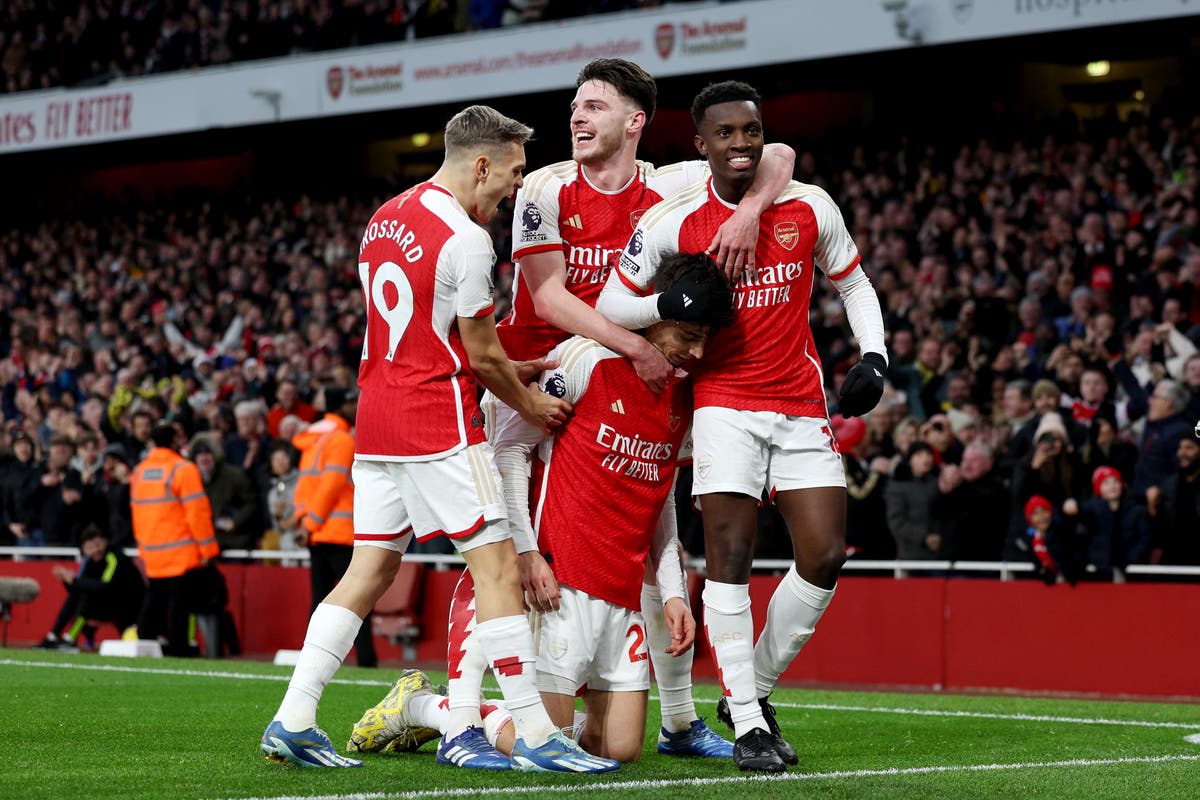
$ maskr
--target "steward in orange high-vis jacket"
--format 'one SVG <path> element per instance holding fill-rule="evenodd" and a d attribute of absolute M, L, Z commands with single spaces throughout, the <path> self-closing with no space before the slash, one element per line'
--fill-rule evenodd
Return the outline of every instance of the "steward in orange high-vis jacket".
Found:
<path fill-rule="evenodd" d="M 351 474 L 355 450 L 355 441 L 350 431 L 356 415 L 357 393 L 337 386 L 323 389 L 325 416 L 293 437 L 292 444 L 301 454 L 298 478 L 294 494 L 296 525 L 307 537 L 310 556 L 311 614 L 346 572 L 352 556 L 354 539 L 353 509 L 354 491 Z M 370 614 L 364 620 L 355 639 L 358 666 L 373 667 L 378 665 L 372 635 L 372 620 Z"/>
<path fill-rule="evenodd" d="M 148 587 L 139 624 L 139 638 L 157 638 L 165 633 L 167 641 L 166 652 L 173 655 L 187 655 L 195 653 L 189 645 L 189 614 L 204 600 L 202 594 L 210 584 L 207 564 L 220 554 L 214 532 L 212 512 L 198 469 L 173 448 L 176 432 L 171 425 L 159 424 L 152 433 L 153 448 L 135 468 L 130 480 L 130 492 L 133 530 L 148 579 Z"/>

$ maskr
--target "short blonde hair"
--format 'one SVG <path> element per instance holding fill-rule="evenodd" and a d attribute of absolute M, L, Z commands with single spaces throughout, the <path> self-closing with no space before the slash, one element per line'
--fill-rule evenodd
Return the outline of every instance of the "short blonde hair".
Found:
<path fill-rule="evenodd" d="M 448 159 L 472 154 L 472 151 L 495 150 L 512 143 L 523 145 L 532 139 L 534 132 L 532 128 L 508 117 L 490 107 L 482 105 L 472 105 L 454 115 L 447 124 L 445 130 L 445 152 Z"/>

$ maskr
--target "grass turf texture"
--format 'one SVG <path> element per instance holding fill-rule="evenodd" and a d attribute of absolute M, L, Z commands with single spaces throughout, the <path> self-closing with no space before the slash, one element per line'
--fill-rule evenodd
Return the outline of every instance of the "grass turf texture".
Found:
<path fill-rule="evenodd" d="M 774 695 L 783 732 L 799 752 L 801 763 L 779 778 L 749 778 L 726 760 L 667 758 L 654 753 L 656 730 L 648 730 L 643 760 L 608 776 L 484 774 L 435 765 L 433 742 L 416 754 L 367 754 L 363 769 L 302 770 L 262 759 L 257 742 L 282 697 L 290 669 L 261 663 L 102 658 L 0 649 L 0 799 L 138 798 L 423 797 L 443 796 L 557 798 L 582 795 L 661 800 L 665 797 L 762 798 L 952 797 L 1085 798 L 1195 798 L 1200 780 L 1200 745 L 1184 738 L 1200 732 L 1200 705 L 967 696 L 780 690 Z M 382 697 L 396 672 L 345 667 L 325 694 L 319 720 L 340 750 L 361 712 Z M 698 709 L 715 722 L 716 686 L 697 686 Z M 649 727 L 658 725 L 658 705 L 651 699 Z"/>

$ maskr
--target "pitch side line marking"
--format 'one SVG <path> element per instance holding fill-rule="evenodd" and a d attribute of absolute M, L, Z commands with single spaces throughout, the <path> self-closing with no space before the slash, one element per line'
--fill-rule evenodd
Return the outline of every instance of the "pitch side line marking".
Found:
<path fill-rule="evenodd" d="M 776 702 L 776 708 L 843 711 L 958 718 L 976 718 L 1019 721 L 1128 726 L 1133 727 L 1195 729 L 1200 727 L 1200 720 L 1194 723 L 1052 716 L 1048 715 L 1014 714 L 946 710 Z M 102 664 L 82 664 L 67 662 L 48 662 L 0 659 L 0 665 L 44 667 L 116 672 L 250 680 L 287 681 L 291 676 L 285 675 L 142 667 Z M 392 687 L 392 682 L 334 678 L 329 684 L 361 686 Z M 485 688 L 485 693 L 498 694 L 494 689 Z M 658 702 L 657 695 L 649 699 Z M 700 702 L 707 699 L 696 697 Z"/>
<path fill-rule="evenodd" d="M 815 773 L 786 773 L 772 776 L 758 775 L 704 778 L 625 781 L 579 784 L 550 784 L 486 788 L 435 789 L 396 793 L 362 793 L 308 796 L 291 795 L 247 798 L 243 800 L 421 800 L 425 798 L 524 795 L 538 792 L 567 793 L 684 787 L 701 787 L 718 785 L 833 780 L 854 778 L 913 776 L 944 773 L 1013 771 L 1031 769 L 1089 767 L 1130 764 L 1155 764 L 1200 760 L 1200 755 L 1166 755 L 1156 756 L 1002 764 L 930 766 L 924 767 L 835 771 Z"/>
<path fill-rule="evenodd" d="M 291 675 L 281 675 L 178 669 L 138 667 L 104 664 L 80 664 L 65 662 L 48 662 L 26 661 L 14 659 L 0 659 L 0 665 L 48 667 L 100 671 L 213 678 L 226 678 L 246 680 L 288 681 Z M 330 680 L 330 684 L 385 687 L 392 687 L 392 682 L 340 679 Z"/>
<path fill-rule="evenodd" d="M 1148 727 L 1194 729 L 1200 726 L 1200 721 L 1194 723 L 1164 722 L 1094 718 L 1063 717 L 1044 715 L 1035 715 L 1018 713 L 1006 714 L 982 712 L 924 709 L 859 706 L 828 704 L 807 704 L 783 702 L 771 702 L 778 708 L 824 710 L 899 714 L 904 715 L 968 718 L 998 719 L 1018 721 L 1070 723 L 1079 724 L 1117 725 Z"/>

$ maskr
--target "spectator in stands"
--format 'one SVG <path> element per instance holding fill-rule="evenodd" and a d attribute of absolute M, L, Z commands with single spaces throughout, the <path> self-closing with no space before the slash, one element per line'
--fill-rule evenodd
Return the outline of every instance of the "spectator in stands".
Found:
<path fill-rule="evenodd" d="M 222 551 L 234 549 L 253 549 L 262 533 L 259 494 L 253 482 L 244 470 L 239 467 L 226 463 L 206 435 L 200 434 L 189 447 L 189 454 L 199 470 L 212 512 L 216 537 Z"/>
<path fill-rule="evenodd" d="M 1169 379 L 1158 382 L 1150 396 L 1150 404 L 1146 425 L 1139 448 L 1139 454 L 1132 490 L 1140 503 L 1146 496 L 1146 491 L 1153 486 L 1159 486 L 1177 470 L 1176 454 L 1179 440 L 1192 435 L 1196 420 L 1185 418 L 1184 413 L 1190 402 L 1189 392 L 1178 382 Z"/>
<path fill-rule="evenodd" d="M 1119 472 L 1111 467 L 1099 467 L 1092 476 L 1094 496 L 1079 506 L 1070 505 L 1063 509 L 1067 516 L 1077 515 L 1082 528 L 1083 546 L 1086 576 L 1101 580 L 1119 582 L 1125 582 L 1124 570 L 1130 564 L 1144 563 L 1148 556 L 1151 543 L 1150 519 L 1145 509 L 1137 504 L 1127 495 Z"/>
<path fill-rule="evenodd" d="M 1178 473 L 1166 479 L 1162 487 L 1152 487 L 1147 490 L 1148 509 L 1154 530 L 1154 549 L 1151 562 L 1172 565 L 1200 565 L 1200 444 L 1195 437 L 1180 438 L 1177 451 Z"/>
<path fill-rule="evenodd" d="M 51 439 L 46 461 L 42 467 L 34 490 L 27 500 L 38 515 L 37 529 L 40 533 L 40 543 L 49 546 L 63 546 L 77 541 L 91 511 L 93 511 L 90 492 L 86 493 L 79 472 L 69 466 L 75 452 L 74 443 L 65 436 L 58 434 Z"/>
<path fill-rule="evenodd" d="M 869 457 L 866 450 L 867 438 L 867 423 L 860 417 L 844 417 L 835 413 L 830 423 L 842 455 L 842 462 L 847 482 L 846 552 L 848 557 L 875 560 L 895 557 L 895 546 L 889 530 L 884 498 L 890 467 L 889 459 L 879 455 Z"/>
<path fill-rule="evenodd" d="M 286 416 L 296 416 L 306 424 L 316 419 L 317 413 L 313 407 L 300 399 L 299 388 L 295 380 L 285 379 L 278 383 L 275 396 L 276 402 L 267 413 L 267 434 L 273 438 L 285 438 L 280 430 L 281 423 Z"/>
<path fill-rule="evenodd" d="M 1078 580 L 1074 536 L 1070 529 L 1074 527 L 1073 521 L 1067 524 L 1056 524 L 1054 507 L 1049 500 L 1039 495 L 1033 495 L 1024 506 L 1025 529 L 1023 533 L 1024 547 L 1035 569 L 1035 575 L 1049 586 L 1061 580 L 1067 580 L 1073 584 Z"/>
<path fill-rule="evenodd" d="M 1088 436 L 1080 454 L 1080 463 L 1083 475 L 1091 475 L 1099 466 L 1110 466 L 1117 469 L 1126 485 L 1132 482 L 1138 455 L 1137 448 L 1132 444 L 1121 437 L 1112 405 L 1106 402 L 1092 416 L 1088 431 Z"/>
<path fill-rule="evenodd" d="M 94 646 L 95 622 L 112 622 L 121 634 L 136 623 L 142 606 L 145 587 L 143 576 L 136 565 L 117 548 L 111 547 L 108 539 L 99 527 L 89 524 L 81 532 L 78 544 L 85 558 L 77 570 L 56 566 L 53 571 L 66 587 L 68 594 L 50 630 L 38 646 L 43 649 L 73 649 L 78 636 L 83 633 L 89 649 Z"/>
<path fill-rule="evenodd" d="M 268 518 L 272 528 L 278 535 L 278 550 L 293 550 L 304 546 L 304 532 L 295 526 L 294 491 L 298 479 L 297 460 L 297 453 L 290 441 L 276 441 L 271 445 L 270 458 L 271 481 L 267 497 Z"/>
<path fill-rule="evenodd" d="M 81 434 L 75 441 L 75 454 L 70 463 L 70 467 L 78 472 L 85 487 L 92 487 L 102 471 L 103 462 L 100 436 L 96 433 L 88 431 Z"/>
<path fill-rule="evenodd" d="M 103 469 L 96 489 L 102 493 L 107 510 L 107 531 L 111 547 L 120 549 L 137 546 L 133 533 L 130 499 L 130 479 L 132 464 L 131 460 L 121 443 L 114 443 L 105 448 L 102 459 Z"/>
<path fill-rule="evenodd" d="M 1184 414 L 1186 420 L 1200 420 L 1200 351 L 1188 357 L 1182 366 L 1180 381 L 1190 394 L 1190 402 Z"/>
<path fill-rule="evenodd" d="M 961 465 L 945 464 L 938 477 L 938 495 L 934 498 L 931 514 L 941 539 L 937 557 L 952 560 L 992 561 L 999 560 L 1003 546 L 1011 501 L 1010 494 L 993 469 L 994 457 L 989 445 L 976 441 L 964 450 Z"/>
<path fill-rule="evenodd" d="M 243 400 L 234 405 L 235 431 L 224 439 L 222 443 L 224 458 L 227 463 L 239 467 L 253 479 L 258 487 L 264 491 L 267 484 L 269 455 L 271 441 L 267 434 L 262 404 L 259 400 Z"/>
<path fill-rule="evenodd" d="M 18 427 L 11 434 L 10 457 L 4 460 L 0 486 L 0 499 L 5 533 L 10 537 L 9 541 L 21 546 L 38 546 L 41 540 L 37 510 L 29 503 L 40 481 L 41 469 L 35 458 L 36 448 L 34 439 Z"/>
<path fill-rule="evenodd" d="M 934 500 L 938 493 L 938 471 L 932 447 L 924 441 L 913 441 L 906 451 L 903 461 L 897 466 L 886 487 L 885 500 L 888 526 L 896 542 L 897 558 L 904 560 L 921 560 L 935 558 L 941 544 L 941 537 L 935 530 L 931 513 Z"/>

